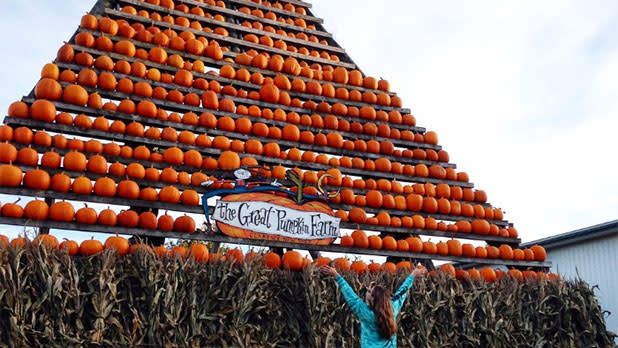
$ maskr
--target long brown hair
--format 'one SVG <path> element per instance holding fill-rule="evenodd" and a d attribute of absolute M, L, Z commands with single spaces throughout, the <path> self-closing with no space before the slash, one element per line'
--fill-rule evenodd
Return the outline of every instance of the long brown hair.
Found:
<path fill-rule="evenodd" d="M 376 321 L 378 327 L 378 331 L 383 338 L 390 340 L 397 330 L 397 326 L 394 319 L 391 301 L 391 293 L 383 287 L 376 284 L 373 289 L 373 300 L 371 306 L 374 312 Z"/>

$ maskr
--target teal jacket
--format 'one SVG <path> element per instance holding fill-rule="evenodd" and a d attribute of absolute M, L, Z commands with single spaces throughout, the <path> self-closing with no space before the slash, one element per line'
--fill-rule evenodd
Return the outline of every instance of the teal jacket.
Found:
<path fill-rule="evenodd" d="M 337 275 L 336 280 L 344 298 L 355 315 L 359 318 L 361 325 L 361 348 L 395 348 L 397 345 L 396 338 L 396 334 L 392 336 L 390 340 L 384 339 L 379 333 L 374 313 L 368 306 L 354 291 L 341 275 Z M 394 317 L 396 318 L 407 296 L 408 289 L 413 284 L 414 276 L 411 274 L 391 297 L 391 303 Z"/>

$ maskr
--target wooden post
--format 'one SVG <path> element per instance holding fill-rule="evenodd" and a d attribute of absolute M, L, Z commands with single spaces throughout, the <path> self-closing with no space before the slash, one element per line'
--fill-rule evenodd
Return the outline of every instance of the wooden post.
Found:
<path fill-rule="evenodd" d="M 39 230 L 39 234 L 49 234 L 50 230 L 50 228 L 48 227 L 40 227 Z M 49 207 L 50 206 L 54 203 L 55 199 L 50 197 L 46 197 L 45 200 L 45 201 Z"/>

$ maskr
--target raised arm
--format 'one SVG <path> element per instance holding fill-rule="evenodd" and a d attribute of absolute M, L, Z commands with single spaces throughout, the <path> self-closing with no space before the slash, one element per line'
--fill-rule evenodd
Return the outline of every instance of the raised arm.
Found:
<path fill-rule="evenodd" d="M 394 315 L 397 315 L 401 308 L 407 297 L 408 291 L 414 280 L 414 275 L 410 274 L 396 292 L 392 296 L 392 307 Z"/>
<path fill-rule="evenodd" d="M 393 294 L 392 299 L 392 306 L 395 317 L 399 312 L 404 302 L 407 297 L 408 291 L 410 287 L 413 283 L 415 276 L 423 276 L 427 271 L 423 268 L 415 268 L 413 271 L 406 279 L 397 291 Z"/>
<path fill-rule="evenodd" d="M 321 269 L 322 273 L 334 276 L 339 286 L 341 292 L 348 305 L 354 314 L 362 321 L 371 319 L 371 310 L 363 300 L 357 295 L 344 278 L 340 275 L 331 267 L 326 266 Z"/>
<path fill-rule="evenodd" d="M 339 285 L 341 293 L 351 309 L 357 316 L 361 320 L 366 320 L 370 318 L 369 314 L 371 311 L 368 306 L 354 291 L 347 282 L 341 275 L 337 275 L 335 279 Z"/>

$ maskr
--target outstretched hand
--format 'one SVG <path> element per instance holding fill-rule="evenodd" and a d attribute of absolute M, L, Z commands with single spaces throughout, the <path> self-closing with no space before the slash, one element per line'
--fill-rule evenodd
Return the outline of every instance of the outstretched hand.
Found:
<path fill-rule="evenodd" d="M 427 272 L 427 269 L 424 267 L 417 267 L 412 271 L 412 275 L 415 277 L 420 277 L 424 276 Z"/>
<path fill-rule="evenodd" d="M 324 275 L 329 275 L 333 277 L 336 277 L 338 274 L 337 270 L 335 268 L 325 265 L 320 268 L 320 272 Z"/>

